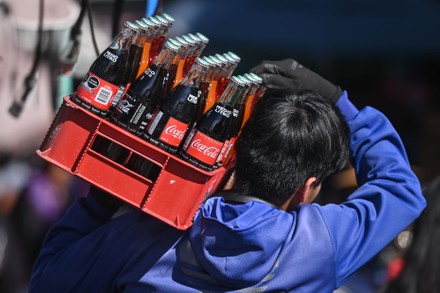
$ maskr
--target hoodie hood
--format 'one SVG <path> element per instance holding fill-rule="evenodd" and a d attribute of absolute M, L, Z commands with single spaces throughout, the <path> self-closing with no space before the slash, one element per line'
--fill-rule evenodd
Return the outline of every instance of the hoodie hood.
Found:
<path fill-rule="evenodd" d="M 294 223 L 294 215 L 272 207 L 264 203 L 253 201 L 237 205 L 226 203 L 222 197 L 213 197 L 208 200 L 199 210 L 194 219 L 194 223 L 189 235 L 192 246 L 197 259 L 213 278 L 220 283 L 235 288 L 240 288 L 255 285 L 264 279 L 270 272 L 274 266 L 285 242 L 292 230 L 291 228 Z"/>

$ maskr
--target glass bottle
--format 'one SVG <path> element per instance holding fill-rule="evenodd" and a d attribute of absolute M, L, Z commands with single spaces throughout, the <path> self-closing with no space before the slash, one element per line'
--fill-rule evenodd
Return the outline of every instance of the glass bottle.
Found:
<path fill-rule="evenodd" d="M 156 106 L 158 101 L 162 98 L 165 86 L 168 80 L 170 67 L 174 60 L 179 58 L 179 48 L 168 41 L 162 51 L 153 64 L 150 65 L 144 73 L 133 82 L 120 101 L 111 117 L 112 122 L 133 132 L 141 132 L 148 123 L 151 118 L 151 113 Z"/>
<path fill-rule="evenodd" d="M 201 115 L 207 93 L 201 88 L 202 84 L 206 79 L 205 73 L 209 65 L 202 58 L 197 58 L 192 69 L 187 76 L 181 83 L 173 89 L 155 114 L 144 135 L 150 142 L 166 150 L 171 153 L 176 153 L 185 135 L 187 130 Z"/>
<path fill-rule="evenodd" d="M 126 73 L 128 65 L 128 61 L 129 47 L 134 36 L 138 28 L 133 23 L 126 21 L 122 30 L 114 40 L 111 45 L 104 50 L 91 66 L 87 74 L 77 89 L 72 100 L 79 105 L 100 116 L 106 117 L 114 99 L 118 99 L 117 95 L 120 95 L 124 92 L 119 89 L 125 85 L 126 81 Z"/>
<path fill-rule="evenodd" d="M 179 153 L 181 157 L 196 166 L 209 171 L 221 165 L 215 163 L 219 160 L 219 156 L 222 156 L 228 147 L 224 143 L 231 137 L 231 129 L 230 124 L 235 101 L 239 97 L 241 97 L 247 89 L 246 85 L 242 80 L 237 77 L 233 76 L 227 86 L 221 97 L 212 108 L 205 113 L 192 128 L 189 133 L 183 144 L 182 149 Z"/>

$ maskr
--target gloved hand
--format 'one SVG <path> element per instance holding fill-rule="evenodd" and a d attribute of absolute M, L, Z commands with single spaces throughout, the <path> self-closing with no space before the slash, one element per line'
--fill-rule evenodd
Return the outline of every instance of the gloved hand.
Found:
<path fill-rule="evenodd" d="M 263 80 L 263 85 L 268 88 L 279 89 L 289 89 L 295 91 L 312 91 L 318 93 L 324 98 L 333 103 L 336 103 L 342 94 L 342 89 L 323 78 L 318 74 L 303 66 L 294 59 L 287 59 L 279 61 L 264 61 L 250 70 L 250 71 L 259 75 Z"/>

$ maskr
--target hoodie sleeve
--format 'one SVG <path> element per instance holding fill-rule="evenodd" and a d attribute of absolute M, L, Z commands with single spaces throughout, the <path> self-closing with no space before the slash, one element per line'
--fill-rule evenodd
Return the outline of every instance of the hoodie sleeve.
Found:
<path fill-rule="evenodd" d="M 86 198 L 77 198 L 69 208 L 65 214 L 48 232 L 45 238 L 42 248 L 33 268 L 31 284 L 37 281 L 44 272 L 46 265 L 55 259 L 59 253 L 71 244 L 93 231 L 104 223 L 111 219 L 114 212 L 114 210 L 103 205 L 98 201 L 96 197 L 90 193 Z"/>
<path fill-rule="evenodd" d="M 329 204 L 318 208 L 330 234 L 335 256 L 336 286 L 340 287 L 347 278 L 393 240 L 397 235 L 417 218 L 426 205 L 418 179 L 411 169 L 402 141 L 386 117 L 375 109 L 368 107 L 359 112 L 349 100 L 345 91 L 337 104 L 348 123 L 351 134 L 350 159 L 355 171 L 359 188 L 341 205 Z"/>

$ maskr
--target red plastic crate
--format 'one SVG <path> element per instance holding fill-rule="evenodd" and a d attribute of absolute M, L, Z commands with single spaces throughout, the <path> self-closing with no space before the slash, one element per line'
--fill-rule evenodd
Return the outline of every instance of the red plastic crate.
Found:
<path fill-rule="evenodd" d="M 40 148 L 37 152 L 42 158 L 104 190 L 111 194 L 153 216 L 179 229 L 185 230 L 191 226 L 193 217 L 202 201 L 205 197 L 211 195 L 221 183 L 227 169 L 221 168 L 211 172 L 206 172 L 118 127 L 106 120 L 91 113 L 72 102 L 67 95 L 63 104 L 58 111 Z M 157 178 L 149 179 L 128 168 L 126 163 L 134 156 L 139 156 L 152 163 L 159 170 Z M 126 158 L 118 162 L 110 159 L 96 150 L 94 146 L 94 142 L 104 141 L 115 144 L 126 152 Z"/>

